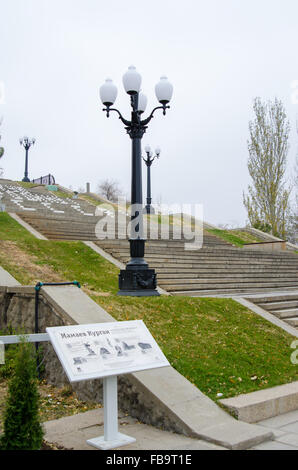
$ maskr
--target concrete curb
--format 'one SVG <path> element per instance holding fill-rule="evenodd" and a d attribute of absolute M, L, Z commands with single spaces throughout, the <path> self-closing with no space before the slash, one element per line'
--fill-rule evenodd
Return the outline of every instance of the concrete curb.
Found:
<path fill-rule="evenodd" d="M 293 336 L 298 337 L 298 330 L 272 314 L 258 306 L 254 304 L 245 298 L 241 297 L 232 297 L 232 299 L 239 303 L 271 323 L 281 328 L 288 333 Z"/>
<path fill-rule="evenodd" d="M 10 212 L 9 211 L 9 216 L 13 218 L 15 220 L 26 229 L 34 236 L 38 239 L 43 240 L 48 240 L 46 237 L 41 234 L 27 223 L 20 218 L 17 214 Z"/>
<path fill-rule="evenodd" d="M 249 423 L 254 423 L 283 414 L 298 410 L 298 382 L 295 382 L 271 388 L 237 396 L 232 398 L 219 400 L 229 411 L 234 412 L 239 420 Z"/>
<path fill-rule="evenodd" d="M 12 276 L 5 270 L 0 266 L 0 286 L 5 286 L 4 288 L 6 292 L 6 288 L 9 287 L 21 286 L 21 284 Z"/>

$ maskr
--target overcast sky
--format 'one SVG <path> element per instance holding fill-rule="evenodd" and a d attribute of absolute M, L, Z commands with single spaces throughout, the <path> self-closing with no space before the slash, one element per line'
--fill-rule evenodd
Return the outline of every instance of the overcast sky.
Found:
<path fill-rule="evenodd" d="M 76 189 L 90 182 L 93 191 L 101 179 L 112 178 L 118 180 L 124 191 L 130 195 L 131 161 L 131 142 L 117 116 L 112 115 L 107 119 L 99 99 L 99 86 L 110 76 L 118 87 L 117 107 L 129 118 L 129 100 L 122 86 L 122 76 L 129 65 L 134 64 L 143 77 L 142 89 L 148 96 L 148 113 L 157 103 L 153 89 L 162 74 L 166 74 L 175 88 L 171 108 L 166 116 L 156 113 L 143 139 L 143 144 L 162 147 L 161 159 L 152 166 L 152 187 L 153 199 L 161 198 L 163 203 L 203 203 L 206 221 L 216 224 L 244 225 L 247 218 L 242 202 L 242 193 L 250 183 L 247 165 L 248 121 L 253 118 L 252 103 L 256 95 L 265 100 L 277 97 L 283 101 L 292 128 L 288 161 L 288 177 L 292 173 L 297 147 L 296 124 L 298 105 L 293 102 L 291 84 L 298 79 L 297 57 L 298 31 L 298 0 L 152 0 L 148 2 L 115 0 L 0 0 L 0 81 L 5 92 L 5 101 L 0 106 L 0 115 L 4 118 L 1 131 L 5 155 L 1 162 L 7 178 L 22 179 L 24 171 L 24 151 L 19 144 L 19 136 L 36 137 L 36 146 L 30 151 L 29 174 L 30 178 L 52 173 L 60 184 Z"/>

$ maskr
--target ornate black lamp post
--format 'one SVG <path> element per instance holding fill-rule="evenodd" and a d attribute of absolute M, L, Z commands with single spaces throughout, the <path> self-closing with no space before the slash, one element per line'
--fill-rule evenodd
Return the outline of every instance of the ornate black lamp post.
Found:
<path fill-rule="evenodd" d="M 154 214 L 154 210 L 151 206 L 151 200 L 152 202 L 151 193 L 151 166 L 155 158 L 159 159 L 161 151 L 160 148 L 156 148 L 155 152 L 155 156 L 153 156 L 153 152 L 151 150 L 150 146 L 145 146 L 145 150 L 147 157 L 143 159 L 147 167 L 147 196 L 146 201 L 147 203 L 145 207 L 146 209 L 147 214 L 151 214 L 150 213 Z"/>
<path fill-rule="evenodd" d="M 28 177 L 28 152 L 31 146 L 35 144 L 35 140 L 34 138 L 30 140 L 29 138 L 25 136 L 25 137 L 19 139 L 20 145 L 22 145 L 25 149 L 25 170 L 24 177 L 22 181 L 25 182 L 30 182 L 30 180 Z"/>
<path fill-rule="evenodd" d="M 132 170 L 131 193 L 131 216 L 130 253 L 131 259 L 127 264 L 125 270 L 121 270 L 119 276 L 119 295 L 140 296 L 148 296 L 159 295 L 156 289 L 157 282 L 155 271 L 149 267 L 144 258 L 145 248 L 145 241 L 143 231 L 143 210 L 142 187 L 142 171 L 141 140 L 156 110 L 160 108 L 165 116 L 173 91 L 173 86 L 168 81 L 166 77 L 161 77 L 160 82 L 156 85 L 155 90 L 157 98 L 161 105 L 153 109 L 148 118 L 142 120 L 141 115 L 145 111 L 147 103 L 147 96 L 140 92 L 141 84 L 141 77 L 134 66 L 130 66 L 128 70 L 123 77 L 123 84 L 126 92 L 130 95 L 132 111 L 131 114 L 131 120 L 124 119 L 119 110 L 111 107 L 115 102 L 117 95 L 117 88 L 113 83 L 111 79 L 107 79 L 105 83 L 100 89 L 100 96 L 105 108 L 103 109 L 107 114 L 108 118 L 111 111 L 115 111 L 118 115 L 131 139 L 132 143 Z"/>

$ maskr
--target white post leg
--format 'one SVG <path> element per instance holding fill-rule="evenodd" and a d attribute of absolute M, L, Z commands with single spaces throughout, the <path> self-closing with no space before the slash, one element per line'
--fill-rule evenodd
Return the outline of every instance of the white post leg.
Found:
<path fill-rule="evenodd" d="M 118 405 L 117 382 L 117 376 L 111 376 L 103 379 L 104 418 L 104 437 L 105 441 L 113 441 L 117 439 L 118 435 Z"/>
<path fill-rule="evenodd" d="M 107 450 L 120 447 L 135 442 L 136 439 L 118 432 L 118 405 L 117 382 L 117 376 L 103 378 L 103 391 L 104 413 L 104 436 L 99 437 L 87 440 L 87 443 L 101 450 Z"/>

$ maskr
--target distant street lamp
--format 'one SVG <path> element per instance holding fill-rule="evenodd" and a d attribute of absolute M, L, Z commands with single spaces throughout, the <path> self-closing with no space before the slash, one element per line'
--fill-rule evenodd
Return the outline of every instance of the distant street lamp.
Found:
<path fill-rule="evenodd" d="M 25 137 L 19 139 L 20 145 L 24 147 L 25 149 L 25 168 L 24 177 L 22 181 L 25 182 L 30 182 L 30 180 L 28 177 L 28 152 L 31 146 L 35 144 L 35 140 L 34 138 L 30 140 L 29 138 L 25 136 Z"/>
<path fill-rule="evenodd" d="M 159 158 L 161 152 L 160 148 L 156 148 L 155 152 L 155 156 L 153 156 L 153 152 L 151 150 L 150 146 L 146 146 L 145 149 L 145 153 L 146 151 L 147 158 L 142 157 L 147 167 L 147 196 L 146 201 L 147 203 L 145 207 L 146 209 L 147 214 L 151 214 L 150 213 L 154 214 L 154 209 L 151 205 L 152 198 L 151 197 L 151 166 L 155 158 Z"/>
<path fill-rule="evenodd" d="M 145 94 L 140 91 L 142 78 L 134 66 L 130 66 L 128 70 L 123 77 L 123 84 L 126 92 L 130 95 L 132 111 L 131 116 L 131 120 L 125 120 L 117 109 L 112 108 L 117 96 L 117 88 L 113 83 L 111 79 L 107 79 L 100 89 L 100 98 L 105 107 L 102 111 L 106 112 L 108 118 L 111 111 L 116 111 L 132 141 L 132 170 L 131 193 L 131 203 L 132 207 L 131 216 L 130 253 L 131 259 L 127 264 L 125 270 L 121 270 L 119 276 L 119 295 L 140 296 L 148 296 L 159 295 L 156 289 L 157 283 L 155 271 L 149 268 L 147 263 L 144 259 L 145 247 L 145 241 L 143 231 L 143 210 L 142 187 L 142 169 L 141 140 L 147 129 L 148 125 L 157 109 L 162 109 L 164 116 L 173 93 L 173 87 L 166 77 L 162 76 L 159 82 L 155 87 L 156 96 L 161 105 L 153 109 L 153 110 L 147 119 L 141 120 L 141 115 L 145 111 L 147 103 L 147 98 Z"/>

